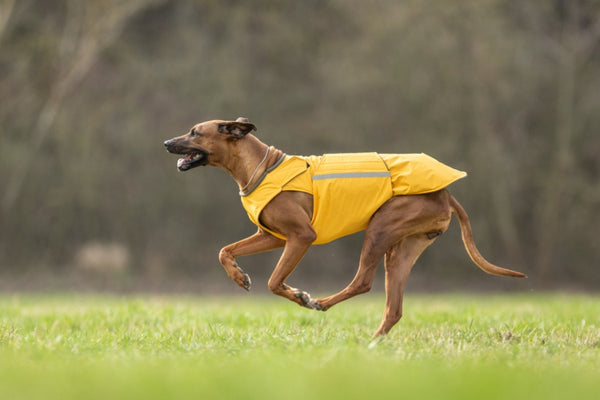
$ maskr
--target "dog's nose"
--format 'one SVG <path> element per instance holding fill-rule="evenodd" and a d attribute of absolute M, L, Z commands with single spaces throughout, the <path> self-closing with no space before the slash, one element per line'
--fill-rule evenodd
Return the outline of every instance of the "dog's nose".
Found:
<path fill-rule="evenodd" d="M 171 153 L 175 152 L 174 151 L 175 145 L 175 140 L 173 139 L 169 139 L 164 142 L 164 145 L 167 151 Z"/>

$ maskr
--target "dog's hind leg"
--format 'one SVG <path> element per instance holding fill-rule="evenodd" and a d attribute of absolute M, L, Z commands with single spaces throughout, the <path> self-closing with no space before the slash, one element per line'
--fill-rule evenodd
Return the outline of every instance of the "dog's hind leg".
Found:
<path fill-rule="evenodd" d="M 365 241 L 363 245 L 358 271 L 350 284 L 345 288 L 339 292 L 331 296 L 316 300 L 324 311 L 338 303 L 360 294 L 368 292 L 371 288 L 375 273 L 378 265 L 384 255 L 388 245 L 378 240 L 373 240 L 378 235 L 371 235 L 367 232 Z"/>
<path fill-rule="evenodd" d="M 381 324 L 375 333 L 374 337 L 387 334 L 392 327 L 399 321 L 402 316 L 402 310 L 403 294 L 407 280 L 413 266 L 418 258 L 422 253 L 435 239 L 425 234 L 418 234 L 406 238 L 389 249 L 385 255 L 385 280 L 386 302 L 385 310 Z"/>
<path fill-rule="evenodd" d="M 359 268 L 354 280 L 342 291 L 329 297 L 317 300 L 325 310 L 346 299 L 370 290 L 377 265 L 386 252 L 406 241 L 407 248 L 405 257 L 411 259 L 411 266 L 426 246 L 418 251 L 412 248 L 413 241 L 424 240 L 426 244 L 431 242 L 434 238 L 446 230 L 450 220 L 450 212 L 445 202 L 440 198 L 441 192 L 431 194 L 411 196 L 400 196 L 394 197 L 384 204 L 373 216 L 366 230 Z"/>

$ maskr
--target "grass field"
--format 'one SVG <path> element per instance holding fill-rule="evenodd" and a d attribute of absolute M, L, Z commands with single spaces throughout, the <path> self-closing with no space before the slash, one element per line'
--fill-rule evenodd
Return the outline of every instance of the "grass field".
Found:
<path fill-rule="evenodd" d="M 372 294 L 340 304 L 326 313 L 306 310 L 280 299 L 248 295 L 234 298 L 154 297 L 0 295 L 0 399 L 171 399 L 175 398 L 204 399 L 378 399 L 383 398 L 434 399 L 598 399 L 600 391 L 600 298 L 595 296 L 550 294 L 538 295 L 408 295 L 405 304 L 405 316 L 392 333 L 374 346 L 370 346 L 370 336 L 379 323 L 384 301 L 382 296 Z"/>

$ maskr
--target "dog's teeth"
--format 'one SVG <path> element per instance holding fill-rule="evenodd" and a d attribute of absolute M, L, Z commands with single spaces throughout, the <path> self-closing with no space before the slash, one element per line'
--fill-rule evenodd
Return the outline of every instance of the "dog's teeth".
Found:
<path fill-rule="evenodd" d="M 178 169 L 180 167 L 184 164 L 185 160 L 184 158 L 179 158 L 181 159 L 178 159 L 177 164 Z"/>

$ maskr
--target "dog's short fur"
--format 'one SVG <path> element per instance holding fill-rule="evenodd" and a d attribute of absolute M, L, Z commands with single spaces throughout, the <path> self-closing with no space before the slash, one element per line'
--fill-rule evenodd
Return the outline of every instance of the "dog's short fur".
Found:
<path fill-rule="evenodd" d="M 495 266 L 483 258 L 474 244 L 469 219 L 464 209 L 445 188 L 429 194 L 392 197 L 374 213 L 367 227 L 358 270 L 352 282 L 340 292 L 326 298 L 312 299 L 307 292 L 288 286 L 285 281 L 317 237 L 310 223 L 313 211 L 313 200 L 311 194 L 295 191 L 283 191 L 270 201 L 260 214 L 260 223 L 272 231 L 278 233 L 287 240 L 275 237 L 259 227 L 258 232 L 250 237 L 224 247 L 220 252 L 219 259 L 229 277 L 242 288 L 249 290 L 250 278 L 235 261 L 235 257 L 262 252 L 283 247 L 283 252 L 268 282 L 268 286 L 271 291 L 307 308 L 325 311 L 341 301 L 370 290 L 377 265 L 385 257 L 386 308 L 381 323 L 374 336 L 385 334 L 401 319 L 404 287 L 413 265 L 422 252 L 442 233 L 448 228 L 453 213 L 458 217 L 465 246 L 473 261 L 484 271 L 491 274 L 516 277 L 526 277 L 522 273 Z M 235 121 L 214 120 L 197 124 L 187 134 L 168 140 L 164 144 L 169 152 L 186 156 L 178 160 L 178 168 L 183 171 L 199 166 L 208 165 L 220 167 L 229 173 L 237 183 L 242 191 L 256 183 L 257 178 L 282 158 L 283 152 L 263 143 L 250 133 L 257 128 L 245 118 L 239 118 Z"/>

